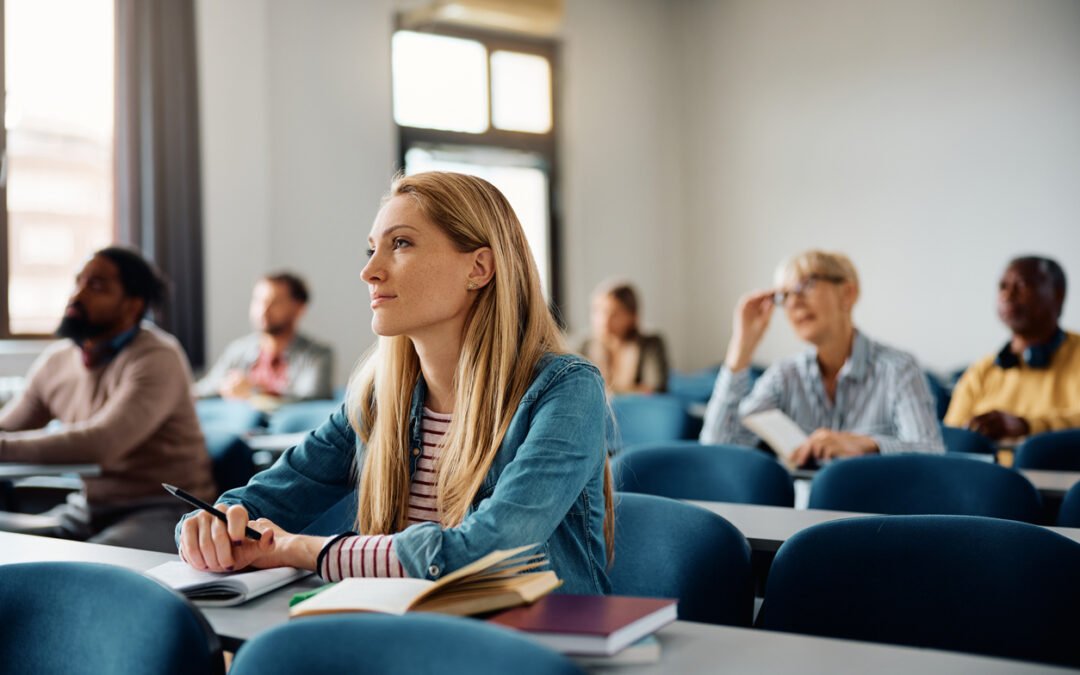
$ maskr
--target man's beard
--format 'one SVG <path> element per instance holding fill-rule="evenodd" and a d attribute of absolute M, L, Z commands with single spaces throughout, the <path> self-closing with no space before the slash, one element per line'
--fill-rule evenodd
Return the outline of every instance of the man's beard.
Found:
<path fill-rule="evenodd" d="M 109 327 L 108 325 L 93 323 L 83 316 L 69 316 L 65 315 L 61 321 L 55 332 L 56 336 L 62 338 L 69 338 L 76 342 L 80 342 L 86 339 L 96 337 L 108 331 Z"/>
<path fill-rule="evenodd" d="M 291 329 L 292 325 L 286 322 L 281 322 L 274 324 L 268 324 L 261 330 L 264 334 L 275 337 L 288 334 Z"/>

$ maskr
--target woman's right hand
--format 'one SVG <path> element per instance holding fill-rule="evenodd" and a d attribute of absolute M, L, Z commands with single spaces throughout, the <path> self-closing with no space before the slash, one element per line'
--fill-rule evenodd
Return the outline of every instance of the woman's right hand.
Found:
<path fill-rule="evenodd" d="M 751 363 L 753 355 L 768 327 L 774 306 L 774 291 L 770 289 L 754 291 L 740 298 L 734 316 L 734 326 L 732 339 L 729 346 L 725 364 L 731 372 L 738 372 L 748 367 Z"/>
<path fill-rule="evenodd" d="M 229 572 L 242 569 L 252 565 L 259 567 L 273 567 L 275 555 L 277 528 L 270 521 L 262 519 L 249 523 L 247 510 L 242 506 L 221 504 L 214 507 L 227 513 L 228 525 L 204 510 L 185 520 L 181 528 L 180 545 L 180 556 L 190 565 L 196 569 L 213 572 Z M 262 535 L 258 541 L 246 538 L 245 527 L 250 526 Z"/>

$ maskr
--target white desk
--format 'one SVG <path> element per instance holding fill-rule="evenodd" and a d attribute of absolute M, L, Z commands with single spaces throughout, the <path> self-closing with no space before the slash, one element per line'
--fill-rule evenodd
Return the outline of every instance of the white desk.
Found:
<path fill-rule="evenodd" d="M 1055 471 L 1026 469 L 1022 469 L 1018 471 L 1033 484 L 1043 497 L 1062 498 L 1069 488 L 1080 481 L 1080 472 Z M 818 470 L 801 468 L 791 471 L 793 479 L 813 480 Z"/>
<path fill-rule="evenodd" d="M 300 433 L 276 434 L 254 434 L 245 437 L 245 441 L 250 448 L 255 451 L 267 451 L 272 453 L 279 454 L 292 447 L 300 443 L 310 432 L 298 432 Z"/>
<path fill-rule="evenodd" d="M 1080 472 L 1055 471 L 1027 469 L 1019 470 L 1039 491 L 1044 497 L 1061 498 L 1074 485 L 1080 481 Z"/>
<path fill-rule="evenodd" d="M 768 632 L 762 630 L 677 622 L 658 632 L 662 647 L 661 662 L 652 665 L 595 668 L 593 672 L 634 675 L 715 673 L 719 671 L 812 674 L 944 672 L 1014 675 L 1075 672 L 1043 665 L 956 653 Z M 164 562 L 177 559 L 175 555 L 0 532 L 0 564 L 43 561 L 81 561 L 106 563 L 142 572 Z M 295 592 L 316 586 L 319 581 L 308 578 L 238 607 L 202 610 L 227 649 L 234 649 L 247 638 L 286 621 L 288 600 Z"/>
<path fill-rule="evenodd" d="M 51 476 L 74 475 L 85 477 L 92 477 L 100 474 L 100 466 L 93 464 L 62 465 L 58 464 L 36 464 L 8 463 L 0 462 L 0 480 L 9 480 L 37 476 Z"/>
<path fill-rule="evenodd" d="M 807 509 L 799 510 L 788 507 L 783 507 L 699 501 L 688 502 L 722 516 L 743 533 L 755 551 L 774 553 L 781 544 L 796 533 L 811 526 L 840 519 L 876 514 Z M 1049 529 L 1080 543 L 1080 528 L 1046 527 Z"/>

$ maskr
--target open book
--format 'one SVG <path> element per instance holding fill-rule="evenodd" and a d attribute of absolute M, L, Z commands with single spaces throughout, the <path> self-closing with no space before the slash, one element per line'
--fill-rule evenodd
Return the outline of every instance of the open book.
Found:
<path fill-rule="evenodd" d="M 786 463 L 790 463 L 792 453 L 809 438 L 807 434 L 789 417 L 777 408 L 742 417 L 742 424 L 769 445 Z"/>
<path fill-rule="evenodd" d="M 331 613 L 365 611 L 400 615 L 410 611 L 425 611 L 459 615 L 470 615 L 533 602 L 562 584 L 553 571 L 534 571 L 547 563 L 544 554 L 527 554 L 537 546 L 530 545 L 519 548 L 493 552 L 435 581 L 404 578 L 348 578 L 291 607 L 291 617 Z"/>
<path fill-rule="evenodd" d="M 242 603 L 312 574 L 312 572 L 289 567 L 283 567 L 232 573 L 215 573 L 200 571 L 181 561 L 171 561 L 148 570 L 146 574 L 171 587 L 202 606 L 230 606 Z"/>

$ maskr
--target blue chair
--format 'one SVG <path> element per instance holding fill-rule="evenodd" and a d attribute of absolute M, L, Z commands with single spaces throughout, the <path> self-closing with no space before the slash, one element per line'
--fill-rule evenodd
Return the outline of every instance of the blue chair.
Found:
<path fill-rule="evenodd" d="M 75 674 L 84 673 L 190 675 L 225 672 L 219 640 L 201 614 L 181 596 L 150 579 L 132 571 L 114 566 L 81 562 L 42 562 L 0 565 L 0 662 L 5 672 L 45 674 L 54 673 Z"/>
<path fill-rule="evenodd" d="M 1080 665 L 1080 652 L 1076 640 L 1076 611 L 1080 604 L 1080 544 L 1042 527 L 1004 520 L 961 516 L 873 516 L 834 521 L 804 529 L 786 541 L 780 548 L 770 570 L 760 622 L 765 629 L 833 637 L 980 653 L 1002 657 Z"/>
<path fill-rule="evenodd" d="M 513 631 L 472 619 L 432 614 L 413 614 L 402 616 L 366 614 L 350 614 L 304 618 L 278 626 L 246 642 L 238 651 L 230 669 L 230 675 L 313 675 L 360 672 L 370 675 L 398 675 L 402 673 L 467 673 L 475 675 L 579 675 L 583 672 L 565 657 Z"/>
<path fill-rule="evenodd" d="M 941 379 L 929 371 L 924 371 L 924 375 L 930 392 L 934 399 L 936 412 L 938 420 L 942 420 L 946 415 L 951 399 L 951 389 L 945 385 Z"/>
<path fill-rule="evenodd" d="M 675 396 L 664 394 L 654 394 L 646 395 L 631 394 L 612 397 L 611 404 L 616 424 L 615 438 L 611 440 L 613 448 L 620 449 L 639 444 L 669 441 L 682 439 L 686 431 L 688 414 L 682 401 Z"/>
<path fill-rule="evenodd" d="M 1063 471 L 1080 471 L 1080 428 L 1038 434 L 1031 436 L 1018 446 L 1015 454 L 1013 466 L 1017 468 Z"/>
<path fill-rule="evenodd" d="M 203 430 L 229 431 L 238 434 L 261 428 L 264 422 L 264 414 L 242 401 L 217 398 L 200 399 L 195 402 L 196 412 Z"/>
<path fill-rule="evenodd" d="M 812 479 L 809 508 L 887 514 L 947 514 L 981 516 L 1033 522 L 1040 520 L 1041 500 L 1035 487 L 1019 473 L 998 465 L 953 456 L 908 454 L 858 457 L 831 462 Z"/>
<path fill-rule="evenodd" d="M 672 498 L 781 506 L 794 506 L 794 488 L 790 473 L 773 458 L 757 450 L 733 445 L 702 445 L 692 441 L 680 441 L 661 444 L 636 446 L 615 457 L 612 464 L 617 489 L 626 492 L 650 494 Z"/>
<path fill-rule="evenodd" d="M 749 626 L 753 615 L 753 580 L 749 544 L 743 535 L 724 518 L 696 506 L 670 499 L 648 495 L 617 493 L 615 525 L 616 531 L 613 563 L 608 571 L 614 593 L 624 595 L 677 598 L 679 619 L 709 623 Z"/>
<path fill-rule="evenodd" d="M 211 428 L 204 431 L 207 449 L 211 459 L 214 479 L 219 492 L 245 485 L 255 473 L 252 450 L 244 441 L 242 437 L 232 432 L 215 428 Z"/>
<path fill-rule="evenodd" d="M 684 373 L 674 370 L 669 371 L 667 393 L 680 399 L 686 404 L 707 402 L 712 394 L 719 369 L 715 367 L 710 367 L 690 373 Z"/>
<path fill-rule="evenodd" d="M 941 425 L 941 432 L 947 453 L 962 453 L 988 455 L 996 456 L 997 450 L 995 443 L 985 436 L 976 432 L 966 429 Z"/>
<path fill-rule="evenodd" d="M 342 406 L 342 402 L 328 399 L 296 402 L 283 405 L 270 416 L 267 426 L 268 432 L 282 434 L 305 432 L 312 430 L 323 424 L 328 418 Z"/>
<path fill-rule="evenodd" d="M 1080 528 L 1080 483 L 1076 483 L 1066 492 L 1059 510 L 1057 522 L 1058 526 L 1065 527 Z"/>

